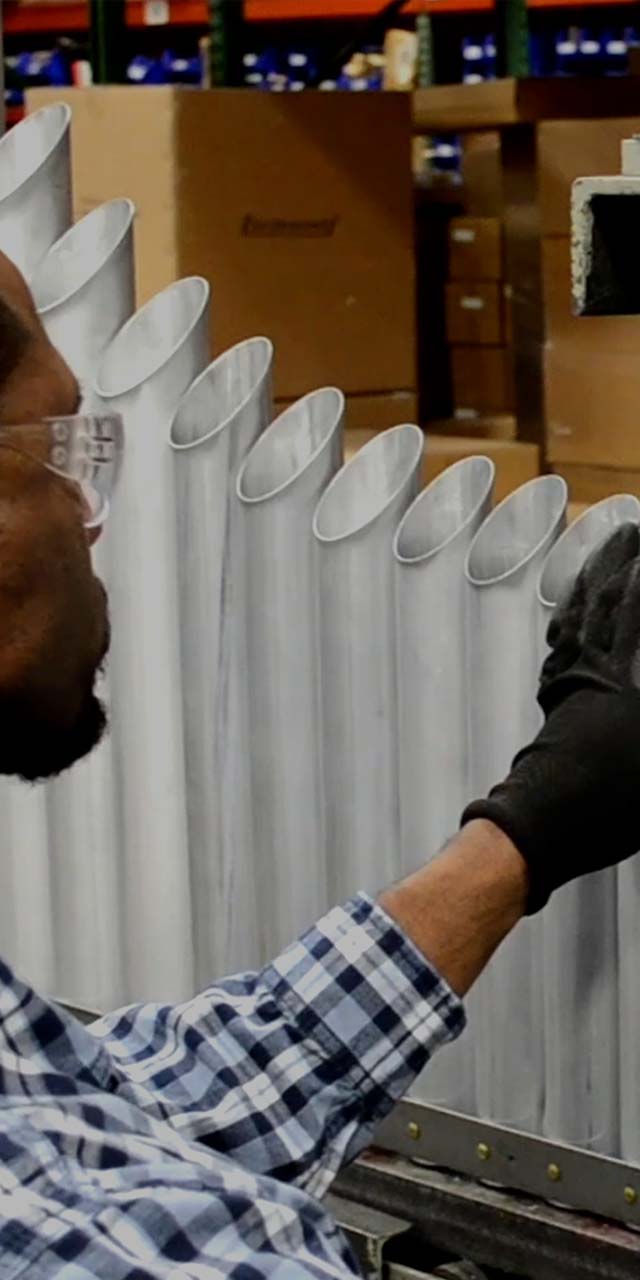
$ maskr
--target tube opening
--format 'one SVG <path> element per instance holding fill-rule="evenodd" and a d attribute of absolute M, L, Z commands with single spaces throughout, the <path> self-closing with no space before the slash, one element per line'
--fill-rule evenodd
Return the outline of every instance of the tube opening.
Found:
<path fill-rule="evenodd" d="M 590 508 L 571 524 L 551 550 L 542 568 L 538 590 L 538 597 L 543 606 L 553 610 L 573 582 L 589 554 L 620 525 L 629 521 L 640 522 L 640 503 L 636 497 L 624 494 L 608 497 Z"/>
<path fill-rule="evenodd" d="M 72 112 L 67 104 L 59 103 L 41 109 L 26 117 L 0 138 L 0 199 L 7 198 L 29 180 L 56 148 L 69 126 Z"/>
<path fill-rule="evenodd" d="M 188 337 L 204 312 L 209 298 L 209 285 L 202 277 L 189 277 L 172 284 L 152 298 L 123 325 L 105 352 L 95 383 L 98 394 L 104 398 L 122 395 L 134 389 L 162 368 Z"/>
<path fill-rule="evenodd" d="M 344 395 L 337 388 L 323 388 L 307 395 L 289 407 L 269 426 L 250 451 L 238 478 L 238 495 L 245 502 L 260 502 L 272 497 L 284 490 L 300 476 L 323 449 L 335 432 L 344 412 Z"/>
<path fill-rule="evenodd" d="M 51 248 L 37 267 L 31 282 L 31 289 L 38 312 L 42 315 L 65 302 L 95 277 L 120 244 L 130 228 L 136 208 L 129 199 L 117 199 L 97 207 L 68 230 Z"/>
<path fill-rule="evenodd" d="M 173 419 L 170 431 L 170 444 L 174 450 L 184 450 L 196 447 L 223 431 L 245 405 L 268 373 L 273 359 L 273 345 L 266 337 L 256 337 L 239 343 L 215 359 L 195 380 L 185 393 Z"/>
<path fill-rule="evenodd" d="M 480 586 L 493 584 L 506 578 L 523 568 L 553 534 L 562 520 L 566 506 L 567 484 L 559 475 L 536 477 L 511 494 L 489 515 L 472 543 L 467 560 L 467 576 L 474 585 Z"/>
<path fill-rule="evenodd" d="M 460 460 L 436 477 L 417 497 L 403 518 L 394 540 L 394 554 L 401 563 L 417 563 L 428 559 L 451 542 L 457 535 L 465 530 L 491 495 L 495 474 L 495 464 L 488 458 L 481 455 Z"/>
<path fill-rule="evenodd" d="M 315 536 L 322 542 L 333 542 L 352 536 L 365 528 L 390 506 L 419 462 L 424 446 L 424 435 L 418 426 L 404 424 L 382 432 L 371 440 L 344 465 L 328 486 L 317 507 L 313 523 Z"/>

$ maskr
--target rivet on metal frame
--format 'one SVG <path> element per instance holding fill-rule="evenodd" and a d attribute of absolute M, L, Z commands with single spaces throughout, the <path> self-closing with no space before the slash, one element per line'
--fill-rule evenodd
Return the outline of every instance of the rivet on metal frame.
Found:
<path fill-rule="evenodd" d="M 559 1182 L 562 1178 L 562 1173 L 560 1168 L 556 1163 L 551 1163 L 547 1169 L 547 1175 L 552 1182 Z"/>
<path fill-rule="evenodd" d="M 414 1121 L 410 1121 L 407 1126 L 408 1135 L 411 1139 L 416 1140 L 420 1139 L 422 1132 L 420 1125 Z"/>
<path fill-rule="evenodd" d="M 624 1190 L 624 1198 L 627 1204 L 632 1205 L 636 1205 L 638 1198 L 638 1193 L 634 1187 L 630 1186 L 626 1186 Z"/>
<path fill-rule="evenodd" d="M 491 1149 L 485 1142 L 479 1142 L 476 1148 L 476 1154 L 481 1161 L 488 1161 L 491 1157 Z"/>

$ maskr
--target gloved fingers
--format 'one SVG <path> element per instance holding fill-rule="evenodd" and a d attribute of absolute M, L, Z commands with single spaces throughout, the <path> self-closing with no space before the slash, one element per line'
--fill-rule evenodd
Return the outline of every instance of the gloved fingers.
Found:
<path fill-rule="evenodd" d="M 556 678 L 563 672 L 567 670 L 577 661 L 580 651 L 580 638 L 586 598 L 584 579 L 578 574 L 577 578 L 567 586 L 553 614 L 547 630 L 546 637 L 549 652 L 543 664 L 540 679 L 541 686 Z"/>
<path fill-rule="evenodd" d="M 589 555 L 578 575 L 573 586 L 558 604 L 548 629 L 547 642 L 553 648 L 573 642 L 581 645 L 584 640 L 584 630 L 587 613 L 593 609 L 603 590 L 610 584 L 612 579 L 633 561 L 640 551 L 640 528 L 631 522 L 626 522 L 617 529 Z"/>
<path fill-rule="evenodd" d="M 612 668 L 617 679 L 622 686 L 640 687 L 640 556 L 633 563 L 627 577 L 624 593 L 615 611 L 615 628 L 612 655 Z"/>
<path fill-rule="evenodd" d="M 542 667 L 538 700 L 546 714 L 577 685 L 573 678 L 566 686 L 561 677 L 592 663 L 599 672 L 613 645 L 613 621 L 626 586 L 631 564 L 640 550 L 640 528 L 628 521 L 622 525 L 590 554 L 572 585 L 568 586 L 554 613 L 546 635 L 550 651 Z"/>
<path fill-rule="evenodd" d="M 592 661 L 597 665 L 605 662 L 608 666 L 613 662 L 614 648 L 624 613 L 623 606 L 629 587 L 636 561 L 632 560 L 612 574 L 608 580 L 599 590 L 587 593 L 584 617 L 580 638 L 582 655 L 586 661 Z M 632 611 L 633 597 L 629 602 L 629 611 Z"/>
<path fill-rule="evenodd" d="M 622 524 L 590 553 L 581 571 L 584 577 L 587 593 L 591 595 L 600 591 L 614 574 L 616 574 L 630 564 L 640 554 L 640 525 L 630 520 Z"/>

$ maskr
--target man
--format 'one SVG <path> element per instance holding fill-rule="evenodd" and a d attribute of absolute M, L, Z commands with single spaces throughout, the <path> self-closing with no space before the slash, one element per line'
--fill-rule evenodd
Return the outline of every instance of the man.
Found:
<path fill-rule="evenodd" d="M 50 776 L 64 769 L 96 744 L 105 726 L 104 712 L 93 692 L 94 678 L 108 646 L 108 625 L 104 590 L 92 571 L 80 491 L 74 484 L 50 473 L 27 452 L 39 444 L 37 423 L 45 417 L 76 413 L 81 394 L 75 378 L 46 337 L 23 279 L 6 257 L 0 253 L 0 423 L 4 428 L 0 442 L 0 566 L 3 623 L 0 633 L 0 697 L 5 730 L 0 741 L 0 773 L 16 773 L 28 780 Z"/>
<path fill-rule="evenodd" d="M 377 1125 L 438 1047 L 462 1031 L 462 998 L 508 931 L 568 879 L 629 857 L 640 844 L 640 695 L 633 686 L 640 617 L 640 539 L 636 526 L 624 526 L 588 565 L 551 631 L 552 654 L 544 670 L 540 699 L 548 719 L 536 742 L 519 756 L 506 782 L 465 812 L 462 829 L 439 858 L 373 902 L 363 895 L 330 913 L 261 973 L 227 979 L 178 1007 L 149 1005 L 125 1009 L 87 1029 L 42 999 L 0 963 L 0 1272 L 5 1280 L 167 1279 L 345 1277 L 356 1267 L 336 1226 L 318 1201 L 338 1169 L 369 1142 Z M 6 338 L 0 352 L 0 521 L 0 757 L 2 770 L 30 777 L 54 771 L 91 747 L 86 715 L 107 632 L 104 598 L 91 572 L 81 504 L 72 485 L 49 472 L 2 428 L 73 409 L 78 389 L 41 332 L 24 288 L 4 262 L 0 310 Z M 42 730 L 43 742 L 31 742 L 34 725 Z"/>

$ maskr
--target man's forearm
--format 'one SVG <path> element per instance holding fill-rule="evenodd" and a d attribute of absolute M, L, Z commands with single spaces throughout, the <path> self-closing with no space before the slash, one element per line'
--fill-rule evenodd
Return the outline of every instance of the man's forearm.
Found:
<path fill-rule="evenodd" d="M 526 864 L 508 837 L 490 822 L 479 820 L 466 825 L 437 858 L 401 882 L 384 891 L 379 900 L 382 907 L 402 928 L 458 995 L 464 995 L 485 967 L 498 945 L 517 923 L 525 911 L 528 885 Z"/>

